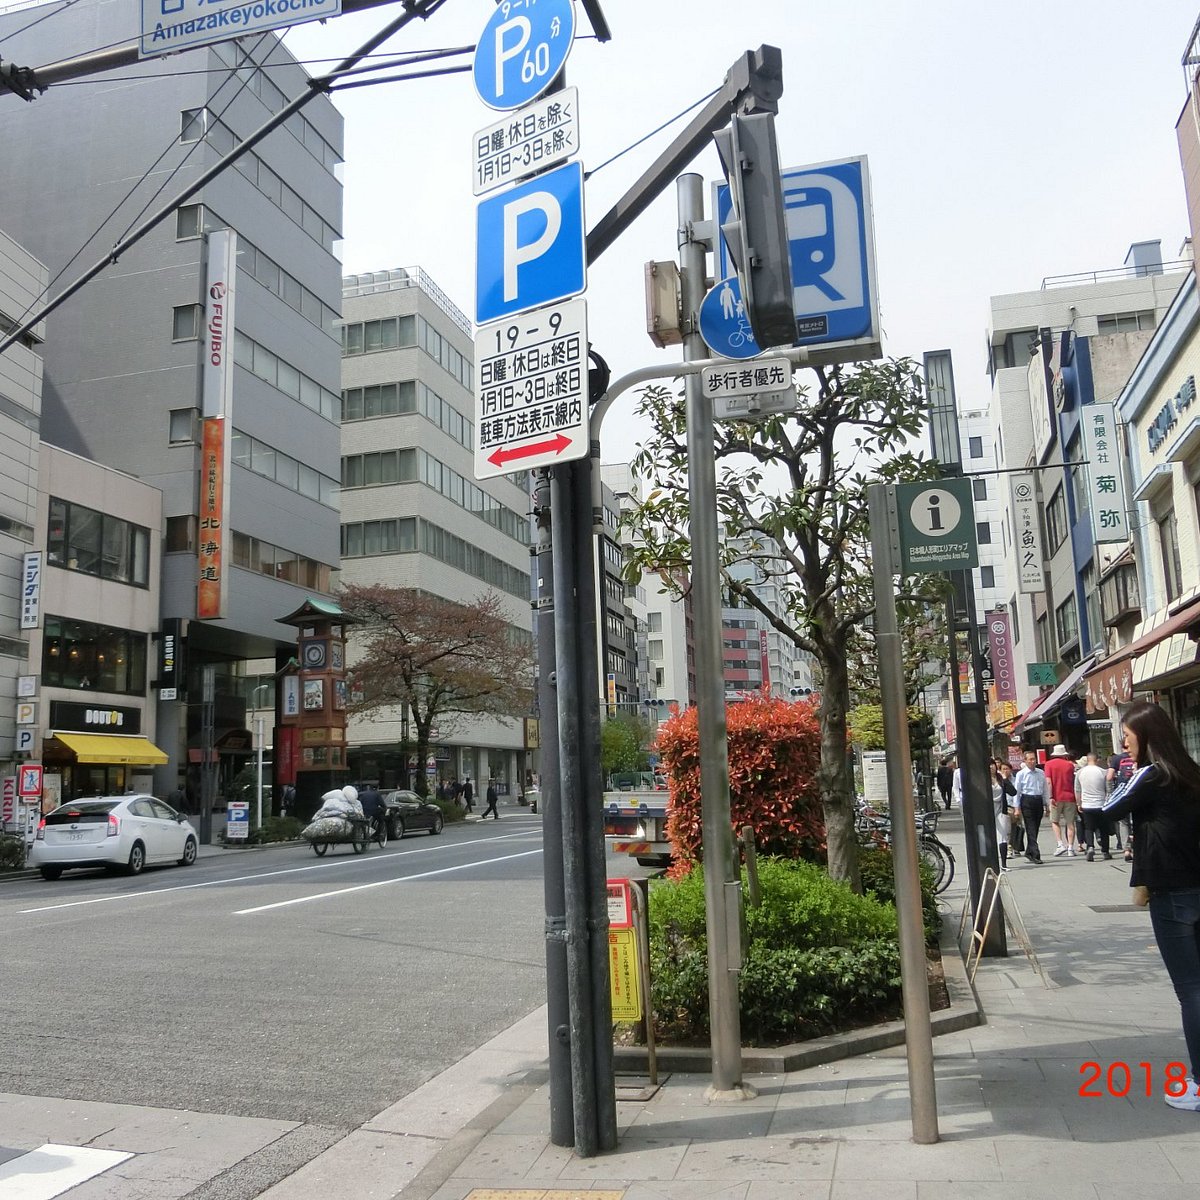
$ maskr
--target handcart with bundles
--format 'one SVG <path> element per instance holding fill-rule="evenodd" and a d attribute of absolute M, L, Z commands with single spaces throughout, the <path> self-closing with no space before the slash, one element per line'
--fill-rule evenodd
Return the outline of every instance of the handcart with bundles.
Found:
<path fill-rule="evenodd" d="M 387 842 L 387 829 L 386 822 L 366 816 L 358 802 L 356 790 L 352 787 L 327 792 L 322 798 L 322 804 L 300 836 L 310 843 L 318 856 L 324 856 L 331 846 L 346 844 L 351 846 L 355 854 L 363 853 L 372 839 L 382 847 Z"/>

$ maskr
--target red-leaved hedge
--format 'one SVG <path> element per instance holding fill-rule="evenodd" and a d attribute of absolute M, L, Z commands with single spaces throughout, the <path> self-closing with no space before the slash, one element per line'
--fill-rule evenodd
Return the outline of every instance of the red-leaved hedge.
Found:
<path fill-rule="evenodd" d="M 793 702 L 762 695 L 726 707 L 732 826 L 736 834 L 746 824 L 752 825 L 759 854 L 824 861 L 825 832 L 816 779 L 820 753 L 820 733 L 814 704 L 807 702 Z M 667 830 L 676 857 L 671 872 L 676 878 L 689 871 L 695 861 L 702 858 L 702 824 L 697 710 L 693 706 L 660 725 L 656 746 L 668 776 L 671 804 Z"/>

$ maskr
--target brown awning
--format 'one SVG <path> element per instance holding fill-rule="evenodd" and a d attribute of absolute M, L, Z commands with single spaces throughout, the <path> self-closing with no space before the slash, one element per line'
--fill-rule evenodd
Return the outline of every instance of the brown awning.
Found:
<path fill-rule="evenodd" d="M 1089 709 L 1101 712 L 1112 703 L 1120 703 L 1131 699 L 1133 678 L 1132 662 L 1172 635 L 1191 631 L 1193 627 L 1200 627 L 1200 595 L 1194 595 L 1180 608 L 1138 638 L 1099 662 L 1087 675 Z M 1102 702 L 1097 706 L 1093 700 Z"/>

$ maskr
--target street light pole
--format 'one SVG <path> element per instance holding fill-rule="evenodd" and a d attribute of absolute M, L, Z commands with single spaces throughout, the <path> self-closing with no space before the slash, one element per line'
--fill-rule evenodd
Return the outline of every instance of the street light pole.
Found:
<path fill-rule="evenodd" d="M 264 747 L 264 722 L 259 708 L 258 695 L 260 691 L 270 691 L 270 684 L 259 684 L 254 688 L 255 726 L 256 764 L 256 817 L 257 827 L 261 829 L 263 820 L 262 803 L 264 765 L 263 757 Z"/>

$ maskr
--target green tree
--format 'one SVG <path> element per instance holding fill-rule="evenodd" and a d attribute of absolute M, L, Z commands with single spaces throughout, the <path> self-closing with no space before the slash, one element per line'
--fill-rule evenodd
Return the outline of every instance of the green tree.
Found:
<path fill-rule="evenodd" d="M 851 695 L 851 665 L 863 652 L 863 624 L 873 607 L 866 487 L 870 483 L 930 477 L 934 469 L 909 448 L 925 422 L 923 388 L 915 363 L 902 358 L 844 368 L 813 368 L 813 385 L 801 391 L 799 412 L 758 423 L 720 423 L 715 434 L 719 517 L 725 532 L 722 563 L 724 588 L 739 602 L 755 609 L 769 625 L 815 658 L 821 677 L 819 792 L 824 812 L 830 873 L 860 889 L 853 807 L 853 780 L 847 759 L 847 716 Z M 654 570 L 669 583 L 690 567 L 685 411 L 682 398 L 659 386 L 644 390 L 639 411 L 650 422 L 650 433 L 632 464 L 637 475 L 652 486 L 646 500 L 623 519 L 632 532 L 631 570 Z M 758 594 L 770 586 L 781 603 L 770 603 Z"/>
<path fill-rule="evenodd" d="M 444 732 L 467 716 L 479 715 L 516 720 L 531 711 L 534 663 L 528 642 L 505 616 L 499 595 L 488 591 L 472 602 L 457 602 L 416 589 L 373 585 L 348 585 L 338 597 L 350 622 L 353 691 L 347 712 L 368 715 L 397 709 L 409 715 L 417 762 L 426 762 L 435 724 Z M 429 785 L 424 772 L 418 772 L 415 789 L 426 796 Z"/>
<path fill-rule="evenodd" d="M 623 713 L 604 721 L 601 727 L 601 761 L 603 772 L 606 777 L 613 772 L 638 772 L 649 770 L 648 750 L 652 737 L 648 723 L 637 715 Z"/>

